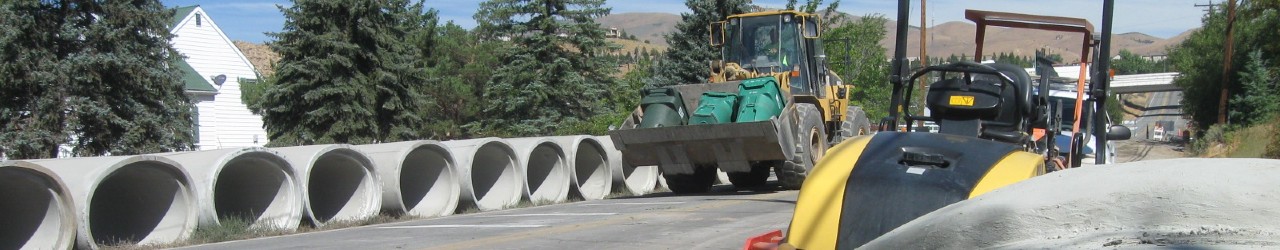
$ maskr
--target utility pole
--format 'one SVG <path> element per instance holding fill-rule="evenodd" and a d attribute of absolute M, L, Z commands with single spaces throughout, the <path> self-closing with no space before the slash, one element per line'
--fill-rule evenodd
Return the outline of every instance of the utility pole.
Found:
<path fill-rule="evenodd" d="M 920 36 L 920 62 L 922 69 L 929 66 L 928 62 L 927 47 L 927 30 L 928 28 L 926 24 L 926 0 L 921 0 L 921 12 L 920 19 L 921 23 Z M 919 83 L 921 92 L 921 105 L 927 102 L 926 97 L 927 89 L 926 91 L 927 82 L 931 80 L 927 75 L 919 79 Z M 918 121 L 916 126 L 924 127 L 923 121 Z M 921 115 L 923 115 L 924 107 L 921 107 Z"/>
<path fill-rule="evenodd" d="M 1237 0 L 1228 0 L 1227 19 L 1224 59 L 1224 67 L 1222 76 L 1220 101 L 1218 111 L 1218 124 L 1227 124 L 1227 109 L 1229 89 L 1230 74 L 1232 66 L 1233 44 L 1233 28 L 1235 20 L 1236 4 Z"/>
<path fill-rule="evenodd" d="M 1215 11 L 1216 9 L 1216 4 L 1212 3 L 1214 2 L 1210 0 L 1208 4 L 1195 4 L 1194 7 L 1207 8 L 1206 12 L 1211 13 Z"/>

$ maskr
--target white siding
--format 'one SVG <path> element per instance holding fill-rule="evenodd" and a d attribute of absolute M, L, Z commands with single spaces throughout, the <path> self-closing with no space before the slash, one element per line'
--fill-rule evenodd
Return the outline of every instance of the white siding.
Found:
<path fill-rule="evenodd" d="M 216 149 L 218 145 L 216 120 L 216 108 L 214 104 L 215 96 L 210 94 L 198 94 L 190 97 L 195 104 L 197 119 L 198 136 L 196 145 L 198 150 L 209 149 Z"/>
<path fill-rule="evenodd" d="M 226 75 L 226 82 L 219 88 L 218 93 L 209 104 L 198 103 L 201 115 L 201 132 L 199 144 L 203 150 L 212 149 L 263 145 L 268 142 L 261 117 L 250 112 L 242 101 L 239 82 L 240 78 L 257 79 L 254 68 L 201 8 L 197 7 L 172 31 L 175 35 L 172 42 L 177 51 L 187 57 L 186 61 L 203 77 L 208 78 L 218 75 Z M 202 18 L 197 26 L 196 16 Z"/>

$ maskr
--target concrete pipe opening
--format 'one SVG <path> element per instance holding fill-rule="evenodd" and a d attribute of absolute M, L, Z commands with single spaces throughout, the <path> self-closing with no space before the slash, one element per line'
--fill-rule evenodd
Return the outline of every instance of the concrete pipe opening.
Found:
<path fill-rule="evenodd" d="M 255 226 L 262 226 L 274 228 L 292 228 L 300 217 L 299 208 L 301 204 L 291 171 L 287 163 L 282 158 L 267 152 L 250 152 L 236 157 L 227 162 L 217 176 L 212 193 L 215 212 L 219 221 L 234 219 L 249 220 Z"/>
<path fill-rule="evenodd" d="M 173 242 L 186 237 L 193 225 L 195 201 L 190 191 L 187 177 L 171 165 L 153 161 L 137 161 L 120 167 L 108 174 L 98 182 L 89 195 L 88 220 L 89 233 L 96 244 L 110 244 L 133 243 L 141 245 Z"/>
<path fill-rule="evenodd" d="M 568 189 L 570 182 L 564 155 L 560 148 L 551 142 L 547 141 L 537 145 L 528 155 L 525 169 L 526 181 L 526 188 L 529 200 L 535 202 L 561 202 L 567 199 Z"/>
<path fill-rule="evenodd" d="M 578 146 L 574 155 L 574 179 L 575 185 L 580 195 L 585 199 L 602 199 L 609 193 L 612 186 L 612 181 L 606 153 L 601 145 L 593 139 L 583 139 Z"/>
<path fill-rule="evenodd" d="M 459 194 L 459 184 L 453 169 L 453 163 L 448 153 L 442 147 L 423 147 L 414 148 L 405 158 L 401 166 L 399 181 L 402 203 L 407 214 L 422 216 L 443 216 L 451 214 L 456 210 Z"/>
<path fill-rule="evenodd" d="M 46 171 L 6 165 L 0 167 L 0 221 L 4 222 L 0 229 L 0 249 L 69 249 L 75 241 L 74 213 L 66 187 L 52 175 Z"/>
<path fill-rule="evenodd" d="M 484 211 L 502 209 L 513 204 L 513 200 L 518 201 L 521 190 L 519 177 L 516 171 L 516 162 L 508 148 L 496 143 L 487 143 L 477 148 L 472 160 L 470 175 L 476 207 Z"/>
<path fill-rule="evenodd" d="M 312 222 L 317 226 L 321 226 L 331 220 L 354 220 L 366 218 L 375 214 L 377 209 L 373 206 L 380 199 L 373 176 L 371 163 L 359 153 L 353 150 L 344 149 L 326 152 L 315 159 L 309 173 L 307 188 L 308 194 L 308 208 L 312 217 Z"/>

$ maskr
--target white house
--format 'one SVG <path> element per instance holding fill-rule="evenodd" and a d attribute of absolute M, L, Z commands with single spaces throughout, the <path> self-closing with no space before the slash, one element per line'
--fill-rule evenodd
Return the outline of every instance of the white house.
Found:
<path fill-rule="evenodd" d="M 186 91 L 195 103 L 196 130 L 197 146 L 201 150 L 265 145 L 268 141 L 261 117 L 251 113 L 241 99 L 240 84 L 246 82 L 256 82 L 258 77 L 252 64 L 220 29 L 200 6 L 178 7 L 169 30 L 175 35 L 171 42 L 174 48 L 185 57 L 185 61 L 176 65 L 183 69 Z"/>

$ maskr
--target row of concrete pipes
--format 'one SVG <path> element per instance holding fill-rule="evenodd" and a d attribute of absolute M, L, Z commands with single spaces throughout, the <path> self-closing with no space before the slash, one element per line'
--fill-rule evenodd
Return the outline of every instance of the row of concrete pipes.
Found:
<path fill-rule="evenodd" d="M 380 213 L 424 217 L 446 216 L 471 206 L 485 212 L 517 206 L 521 199 L 536 202 L 563 202 L 572 194 L 588 200 L 602 199 L 614 191 L 641 194 L 652 192 L 659 181 L 658 168 L 626 166 L 608 137 L 574 136 L 503 139 L 491 138 L 450 141 L 415 141 L 362 145 L 333 144 L 277 148 L 244 148 L 123 156 L 5 161 L 0 166 L 0 249 L 95 249 L 101 244 L 164 244 L 185 240 L 200 226 L 215 226 L 231 218 L 250 220 L 251 227 L 294 230 L 300 225 L 322 226 L 329 222 L 367 219 Z"/>

